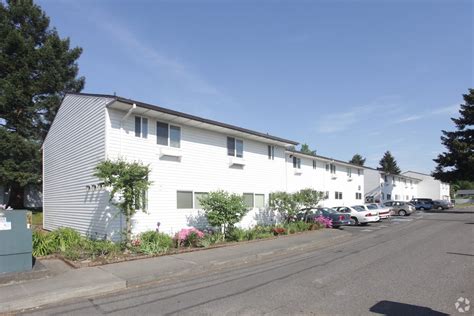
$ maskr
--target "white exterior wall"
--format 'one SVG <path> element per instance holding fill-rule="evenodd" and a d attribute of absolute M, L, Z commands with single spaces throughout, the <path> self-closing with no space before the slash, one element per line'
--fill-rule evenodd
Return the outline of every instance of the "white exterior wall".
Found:
<path fill-rule="evenodd" d="M 267 153 L 267 143 L 244 139 L 244 154 L 245 166 L 241 168 L 230 167 L 227 152 L 227 136 L 234 136 L 189 126 L 174 124 L 181 127 L 181 160 L 165 157 L 159 158 L 160 149 L 167 146 L 158 145 L 156 138 L 156 120 L 148 117 L 148 135 L 147 139 L 136 137 L 134 127 L 135 114 L 130 115 L 124 122 L 122 136 L 120 137 L 120 121 L 124 116 L 126 112 L 108 108 L 107 131 L 107 156 L 112 159 L 121 156 L 130 161 L 140 161 L 145 164 L 149 164 L 151 168 L 150 179 L 153 183 L 148 192 L 148 213 L 137 212 L 133 222 L 133 232 L 137 233 L 148 230 L 155 230 L 159 221 L 160 225 L 160 231 L 173 234 L 182 228 L 190 226 L 200 227 L 205 225 L 205 218 L 201 210 L 193 209 L 177 209 L 177 191 L 209 192 L 219 190 L 223 190 L 240 194 L 245 193 L 265 194 L 265 204 L 268 204 L 268 196 L 270 192 L 285 190 L 285 163 L 283 147 L 275 147 L 275 160 L 269 160 Z M 258 223 L 265 223 L 272 220 L 271 214 L 264 210 L 252 209 L 242 221 L 242 226 L 248 226 Z M 165 123 L 173 123 L 160 120 Z"/>
<path fill-rule="evenodd" d="M 105 140 L 106 136 L 105 121 L 105 105 L 112 100 L 106 98 L 78 95 L 67 95 L 63 101 L 43 145 L 43 214 L 44 228 L 50 230 L 66 226 L 75 229 L 83 234 L 101 238 L 108 235 L 114 238 L 113 233 L 119 226 L 117 217 L 113 216 L 114 212 L 108 207 L 108 194 L 102 190 L 87 190 L 86 186 L 98 185 L 98 180 L 93 176 L 95 165 L 105 158 Z"/>
<path fill-rule="evenodd" d="M 409 201 L 413 198 L 417 197 L 418 193 L 418 185 L 419 181 L 405 177 L 402 175 L 386 175 L 387 181 L 385 181 L 385 174 L 377 170 L 367 169 L 365 171 L 365 197 L 374 197 L 377 201 L 379 198 L 381 202 L 392 200 L 405 201 Z"/>
<path fill-rule="evenodd" d="M 336 171 L 335 175 L 326 170 L 326 164 L 331 163 L 316 157 L 310 157 L 297 155 L 301 160 L 301 169 L 297 169 L 293 168 L 293 162 L 292 153 L 287 153 L 287 165 L 286 169 L 287 179 L 287 192 L 294 192 L 307 188 L 311 188 L 318 191 L 327 192 L 328 198 L 320 203 L 323 206 L 331 207 L 336 206 L 353 205 L 363 203 L 363 199 L 357 200 L 356 197 L 356 192 L 359 192 L 363 198 L 364 188 L 364 170 L 356 168 L 355 166 L 351 167 L 351 178 L 347 173 L 347 166 L 334 162 L 333 163 L 336 167 Z M 342 199 L 335 199 L 335 191 L 342 192 Z M 313 160 L 316 160 L 316 169 L 313 169 Z M 360 170 L 360 174 L 356 171 Z"/>
<path fill-rule="evenodd" d="M 418 195 L 415 197 L 422 198 L 430 198 L 434 200 L 450 200 L 450 186 L 448 183 L 444 183 L 440 181 L 433 178 L 432 176 L 412 171 L 404 172 L 404 175 L 410 176 L 418 178 L 422 180 L 418 186 Z"/>

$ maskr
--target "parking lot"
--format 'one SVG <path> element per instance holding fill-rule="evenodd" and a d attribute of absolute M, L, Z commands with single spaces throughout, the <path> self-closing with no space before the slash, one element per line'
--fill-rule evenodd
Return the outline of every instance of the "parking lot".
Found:
<path fill-rule="evenodd" d="M 386 229 L 392 227 L 409 223 L 437 214 L 432 212 L 417 211 L 409 216 L 393 216 L 389 219 L 384 219 L 378 222 L 374 223 L 369 223 L 365 225 L 353 226 L 344 226 L 339 229 L 355 234 L 368 234 L 378 232 L 382 232 Z"/>

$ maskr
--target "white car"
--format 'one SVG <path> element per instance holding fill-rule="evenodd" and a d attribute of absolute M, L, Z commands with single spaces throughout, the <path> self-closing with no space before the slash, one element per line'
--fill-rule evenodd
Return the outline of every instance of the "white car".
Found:
<path fill-rule="evenodd" d="M 374 203 L 370 203 L 365 205 L 368 209 L 374 211 L 378 211 L 381 219 L 386 219 L 391 217 L 391 212 L 390 208 L 386 207 L 381 204 Z"/>
<path fill-rule="evenodd" d="M 375 211 L 366 210 L 365 208 L 357 206 L 351 206 L 353 207 L 345 206 L 341 206 L 337 207 L 332 208 L 334 209 L 338 212 L 345 213 L 350 213 L 351 219 L 354 223 L 354 225 L 366 225 L 367 223 L 376 222 L 380 220 L 379 216 L 378 211 L 373 212 Z"/>

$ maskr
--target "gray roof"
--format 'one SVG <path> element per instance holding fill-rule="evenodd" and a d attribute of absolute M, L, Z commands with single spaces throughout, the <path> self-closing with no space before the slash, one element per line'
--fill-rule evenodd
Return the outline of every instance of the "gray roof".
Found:
<path fill-rule="evenodd" d="M 76 95 L 93 96 L 98 97 L 111 98 L 117 101 L 130 104 L 136 104 L 136 106 L 141 107 L 148 109 L 157 111 L 168 114 L 173 115 L 200 122 L 234 130 L 240 132 L 250 134 L 256 136 L 261 137 L 280 142 L 286 143 L 292 145 L 296 145 L 300 143 L 298 142 L 278 137 L 237 126 L 224 123 L 204 118 L 181 112 L 142 102 L 113 95 L 100 94 L 80 93 L 69 93 L 67 94 Z"/>

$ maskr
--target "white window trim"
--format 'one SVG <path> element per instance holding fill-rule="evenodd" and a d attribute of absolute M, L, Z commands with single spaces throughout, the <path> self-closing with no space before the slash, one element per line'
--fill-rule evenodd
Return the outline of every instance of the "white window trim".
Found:
<path fill-rule="evenodd" d="M 134 136 L 137 138 L 148 139 L 149 133 L 149 129 L 150 119 L 147 117 L 139 115 L 135 115 L 133 120 L 134 128 Z M 138 137 L 136 134 L 136 118 L 140 118 L 140 134 Z M 147 121 L 147 136 L 145 137 L 142 135 L 144 134 L 143 131 L 144 130 L 143 125 L 143 121 L 145 118 Z"/>
<path fill-rule="evenodd" d="M 230 157 L 234 157 L 238 159 L 244 159 L 244 151 L 245 153 L 244 145 L 245 143 L 243 139 L 232 136 L 226 136 L 226 148 L 227 156 Z M 228 149 L 227 144 L 228 138 L 233 138 L 234 140 L 234 153 L 233 155 L 229 155 L 228 153 Z M 238 157 L 237 154 L 237 140 L 242 141 L 242 157 Z"/>
<path fill-rule="evenodd" d="M 162 147 L 167 147 L 172 148 L 177 150 L 181 149 L 182 137 L 182 127 L 181 125 L 173 124 L 170 123 L 165 121 L 157 120 L 155 122 L 155 131 L 156 141 L 156 145 Z M 157 143 L 158 137 L 157 125 L 158 123 L 167 124 L 168 128 L 168 134 L 167 141 L 167 145 L 159 144 Z M 179 147 L 172 147 L 171 144 L 171 126 L 176 127 L 178 127 L 180 130 L 180 138 Z"/>

